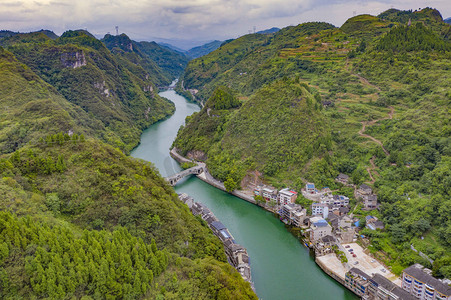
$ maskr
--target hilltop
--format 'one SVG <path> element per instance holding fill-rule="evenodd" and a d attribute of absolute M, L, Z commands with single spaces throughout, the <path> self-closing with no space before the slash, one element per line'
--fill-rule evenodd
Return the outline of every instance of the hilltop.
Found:
<path fill-rule="evenodd" d="M 184 88 L 191 91 L 197 101 L 204 103 L 205 107 L 199 114 L 189 118 L 174 144 L 188 154 L 205 160 L 212 174 L 224 180 L 232 177 L 234 185 L 246 188 L 249 176 L 277 187 L 291 186 L 299 190 L 307 181 L 339 190 L 346 195 L 353 195 L 333 179 L 340 173 L 348 174 L 355 185 L 366 183 L 374 188 L 381 204 L 380 210 L 364 213 L 376 215 L 386 224 L 386 230 L 371 236 L 372 244 L 370 250 L 381 257 L 396 273 L 416 261 L 431 267 L 437 276 L 451 276 L 449 265 L 451 246 L 448 236 L 451 226 L 445 207 L 449 206 L 450 154 L 449 110 L 451 102 L 450 77 L 450 25 L 445 23 L 437 9 L 426 8 L 418 11 L 402 11 L 391 9 L 377 16 L 363 15 L 350 18 L 339 28 L 327 23 L 311 22 L 284 28 L 272 35 L 250 34 L 229 42 L 207 55 L 190 62 L 180 81 Z M 282 101 L 285 88 L 275 88 L 283 81 L 302 85 L 313 109 L 298 115 L 272 106 Z M 212 109 L 208 115 L 208 104 L 221 86 L 240 101 L 240 106 L 216 113 Z M 411 244 L 436 261 L 432 265 L 403 245 Z M 294 102 L 298 97 L 290 94 L 289 99 Z M 258 109 L 261 104 L 268 110 Z"/>
<path fill-rule="evenodd" d="M 68 31 L 54 41 L 42 32 L 19 34 L 9 37 L 3 38 L 0 42 L 7 50 L 12 52 L 18 59 L 54 88 L 69 101 L 95 117 L 108 132 L 97 137 L 128 152 L 137 145 L 142 130 L 155 122 L 168 116 L 174 109 L 172 104 L 158 96 L 154 80 L 158 81 L 158 76 L 145 70 L 137 61 L 132 61 L 113 54 L 107 49 L 103 43 L 84 31 Z"/>

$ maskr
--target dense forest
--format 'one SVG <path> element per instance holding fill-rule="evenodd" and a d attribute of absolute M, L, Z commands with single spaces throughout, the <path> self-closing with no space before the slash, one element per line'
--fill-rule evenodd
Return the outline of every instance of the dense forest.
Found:
<path fill-rule="evenodd" d="M 339 29 L 328 23 L 307 23 L 288 27 L 270 35 L 250 34 L 224 44 L 220 48 L 205 56 L 191 61 L 181 79 L 186 89 L 197 89 L 196 99 L 206 104 L 201 112 L 187 119 L 187 124 L 180 131 L 174 145 L 184 153 L 205 159 L 212 174 L 223 180 L 228 180 L 228 187 L 246 187 L 247 178 L 257 176 L 261 181 L 280 188 L 290 186 L 299 190 L 307 181 L 316 183 L 318 187 L 329 187 L 353 198 L 353 190 L 333 181 L 339 173 L 348 174 L 355 185 L 366 183 L 374 188 L 381 205 L 379 210 L 363 211 L 361 204 L 352 199 L 351 203 L 356 203 L 354 214 L 363 217 L 369 214 L 379 217 L 386 226 L 384 231 L 362 231 L 371 238 L 370 250 L 399 274 L 403 268 L 417 262 L 431 268 L 436 276 L 451 278 L 451 221 L 450 217 L 451 155 L 450 107 L 451 101 L 451 59 L 450 25 L 445 23 L 437 10 L 427 8 L 417 11 L 389 10 L 377 16 L 363 15 L 350 18 Z M 218 110 L 210 105 L 218 88 L 225 90 L 241 102 L 239 107 Z M 433 260 L 433 264 L 410 249 L 411 244 Z"/>
<path fill-rule="evenodd" d="M 15 35 L 11 37 L 3 38 L 0 42 L 7 50 L 13 53 L 16 59 L 28 68 L 53 87 L 54 93 L 59 93 L 67 100 L 83 110 L 89 115 L 94 115 L 97 124 L 92 124 L 93 130 L 98 131 L 97 137 L 127 152 L 134 148 L 139 141 L 140 132 L 151 124 L 166 117 L 173 112 L 174 108 L 172 104 L 158 96 L 156 88 L 152 81 L 153 75 L 148 73 L 139 63 L 124 59 L 120 59 L 109 51 L 103 43 L 84 31 L 68 31 L 54 41 L 41 32 Z M 31 93 L 39 93 L 37 89 L 32 89 Z M 32 77 L 27 81 L 33 81 Z"/>
<path fill-rule="evenodd" d="M 86 31 L 68 31 L 60 37 L 50 37 L 45 32 L 5 34 L 0 43 L 8 49 L 0 47 L 0 102 L 1 106 L 0 153 L 0 299 L 73 299 L 257 299 L 251 287 L 227 261 L 222 243 L 210 230 L 204 221 L 193 216 L 152 164 L 125 155 L 137 144 L 142 129 L 172 113 L 174 109 L 173 103 L 158 96 L 157 82 L 143 61 L 151 62 L 150 56 L 144 56 L 139 60 L 112 51 Z M 152 65 L 160 68 L 157 62 L 152 60 Z M 168 67 L 166 74 L 175 72 Z"/>

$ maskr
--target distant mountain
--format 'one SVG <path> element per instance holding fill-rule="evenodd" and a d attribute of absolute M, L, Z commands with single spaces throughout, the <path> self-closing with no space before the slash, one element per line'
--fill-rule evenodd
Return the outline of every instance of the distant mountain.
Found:
<path fill-rule="evenodd" d="M 450 24 L 451 24 L 451 17 L 450 17 L 446 19 L 445 18 L 444 22 Z"/>
<path fill-rule="evenodd" d="M 58 34 L 57 36 L 53 31 L 49 30 L 42 29 L 36 32 L 42 33 L 49 37 L 49 38 L 53 39 L 53 40 L 58 38 Z"/>
<path fill-rule="evenodd" d="M 11 37 L 15 35 L 20 34 L 20 32 L 15 32 L 7 30 L 0 30 L 0 39 L 6 37 Z M 42 29 L 38 31 L 35 31 L 38 33 L 42 33 L 49 37 L 49 38 L 54 39 L 58 38 L 58 34 L 57 36 L 53 31 Z"/>
<path fill-rule="evenodd" d="M 161 46 L 166 47 L 164 48 L 169 48 L 169 49 L 183 53 L 187 52 L 185 51 L 187 50 L 184 50 L 171 44 L 162 42 L 160 43 L 161 42 L 157 43 Z"/>
<path fill-rule="evenodd" d="M 15 32 L 7 30 L 0 30 L 0 38 L 9 37 L 13 36 L 19 33 L 20 32 Z"/>
<path fill-rule="evenodd" d="M 281 28 L 273 27 L 272 28 L 256 32 L 256 33 L 261 34 L 268 34 L 275 33 L 281 30 L 279 29 Z"/>
<path fill-rule="evenodd" d="M 101 42 L 82 30 L 65 32 L 61 37 L 53 40 L 42 32 L 19 34 L 1 39 L 1 44 L 9 51 L 15 55 L 18 61 L 26 65 L 41 78 L 53 87 L 55 93 L 61 95 L 72 104 L 80 108 L 98 122 L 91 126 L 94 132 L 94 136 L 126 152 L 130 151 L 139 141 L 141 131 L 157 121 L 164 118 L 173 112 L 173 105 L 158 96 L 155 86 L 161 78 L 159 73 L 153 74 L 146 70 L 147 65 L 137 65 L 142 61 L 160 68 L 151 60 L 133 60 L 136 56 L 123 55 L 112 52 Z M 60 126 L 66 131 L 66 126 Z"/>
<path fill-rule="evenodd" d="M 222 41 L 215 40 L 215 41 L 210 42 L 201 46 L 195 47 L 185 52 L 187 56 L 194 59 L 205 55 L 215 50 L 221 46 L 222 42 Z"/>

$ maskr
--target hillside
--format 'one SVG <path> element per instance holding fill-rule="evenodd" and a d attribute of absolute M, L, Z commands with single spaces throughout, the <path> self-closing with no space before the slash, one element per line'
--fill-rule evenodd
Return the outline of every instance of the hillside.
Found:
<path fill-rule="evenodd" d="M 108 34 L 101 40 L 107 48 L 117 55 L 125 57 L 128 60 L 143 67 L 149 74 L 153 78 L 153 82 L 159 86 L 167 86 L 176 78 L 181 75 L 189 60 L 185 55 L 176 51 L 161 46 L 154 42 L 140 42 L 132 41 L 127 35 L 123 34 L 116 36 Z"/>
<path fill-rule="evenodd" d="M 198 90 L 195 97 L 207 106 L 217 87 L 225 86 L 241 103 L 241 107 L 232 109 L 228 114 L 217 114 L 222 118 L 220 124 L 215 124 L 205 111 L 189 119 L 189 123 L 180 133 L 174 145 L 192 155 L 205 151 L 207 164 L 219 179 L 228 179 L 228 174 L 245 188 L 250 176 L 278 187 L 291 186 L 299 190 L 307 180 L 321 187 L 328 186 L 350 196 L 352 192 L 333 181 L 340 172 L 350 175 L 352 181 L 358 185 L 364 182 L 374 187 L 382 207 L 379 211 L 362 212 L 357 205 L 357 215 L 373 214 L 381 218 L 386 226 L 386 231 L 369 234 L 372 240 L 371 250 L 397 273 L 414 262 L 420 262 L 432 268 L 436 276 L 451 276 L 450 261 L 451 245 L 449 238 L 451 227 L 448 210 L 450 194 L 450 115 L 451 97 L 450 82 L 451 58 L 449 34 L 451 26 L 443 22 L 441 15 L 437 10 L 426 8 L 418 12 L 390 10 L 377 16 L 364 15 L 351 18 L 338 28 L 326 23 L 307 23 L 285 28 L 271 36 L 254 34 L 241 37 L 226 44 L 206 56 L 191 61 L 181 79 L 185 89 Z M 307 86 L 313 103 L 321 103 L 322 110 L 314 110 L 313 119 L 324 124 L 319 132 L 315 122 L 306 123 L 303 115 L 296 115 L 294 119 L 289 119 L 277 108 L 269 109 L 275 117 L 280 117 L 286 129 L 277 133 L 280 123 L 262 118 L 270 112 L 258 110 L 257 102 L 265 98 L 261 93 L 271 87 L 285 77 Z M 409 249 L 410 243 L 434 260 L 433 266 Z M 313 133 L 313 141 L 299 136 L 299 123 L 305 125 L 301 130 Z M 280 95 L 274 94 L 271 103 L 262 101 L 268 108 L 279 101 Z M 261 123 L 265 124 L 265 130 L 259 130 Z"/>
<path fill-rule="evenodd" d="M 18 60 L 26 65 L 48 83 L 57 89 L 59 93 L 72 103 L 81 108 L 88 114 L 92 114 L 108 131 L 101 136 L 102 140 L 122 149 L 127 152 L 131 150 L 139 141 L 140 134 L 142 130 L 155 122 L 168 116 L 173 110 L 173 105 L 158 96 L 153 79 L 145 69 L 135 62 L 114 55 L 98 40 L 83 31 L 68 31 L 54 41 L 42 33 L 19 34 L 1 40 L 1 44 L 14 54 Z"/>
<path fill-rule="evenodd" d="M 110 298 L 125 299 L 187 299 L 257 299 L 251 288 L 227 262 L 222 243 L 199 218 L 193 216 L 152 164 L 126 156 L 122 150 L 100 141 L 118 136 L 99 114 L 103 104 L 96 98 L 91 99 L 92 106 L 88 106 L 89 93 L 80 92 L 90 86 L 85 77 L 101 75 L 110 84 L 121 85 L 127 79 L 138 86 L 128 85 L 124 98 L 106 97 L 116 105 L 118 116 L 128 116 L 117 105 L 138 106 L 141 99 L 133 94 L 140 92 L 141 74 L 121 66 L 100 42 L 81 32 L 68 32 L 54 42 L 42 33 L 16 35 L 17 40 L 8 40 L 8 46 L 22 58 L 20 63 L 13 54 L 0 47 L 0 102 L 2 106 L 0 133 L 0 298 L 5 299 L 92 299 Z M 155 94 L 149 98 L 149 111 L 156 109 L 164 102 Z M 131 115 L 129 122 L 121 126 L 134 126 L 139 138 L 140 131 Z"/>
<path fill-rule="evenodd" d="M 0 96 L 2 109 L 0 113 L 1 118 L 0 135 L 0 153 L 10 153 L 22 147 L 28 143 L 35 143 L 49 134 L 54 134 L 71 131 L 77 134 L 101 137 L 108 130 L 100 121 L 90 118 L 89 114 L 77 106 L 70 103 L 51 86 L 46 83 L 29 68 L 17 61 L 13 54 L 0 47 Z"/>
<path fill-rule="evenodd" d="M 283 79 L 261 89 L 242 104 L 224 87 L 219 87 L 207 102 L 201 112 L 192 117 L 184 129 L 180 131 L 174 145 L 184 153 L 195 150 L 204 152 L 212 175 L 224 181 L 228 180 L 238 186 L 243 178 L 248 172 L 257 170 L 264 173 L 267 179 L 273 178 L 278 181 L 295 180 L 301 175 L 301 170 L 312 156 L 325 154 L 330 143 L 328 125 L 319 112 L 322 106 L 309 91 L 308 87 L 290 79 Z"/>
<path fill-rule="evenodd" d="M 219 48 L 222 43 L 222 41 L 215 40 L 215 41 L 210 42 L 203 45 L 192 48 L 184 53 L 186 54 L 186 55 L 192 59 L 200 57 L 205 55 Z"/>
<path fill-rule="evenodd" d="M 139 298 L 146 296 L 160 297 L 166 293 L 178 297 L 197 294 L 203 299 L 214 298 L 221 294 L 233 295 L 235 299 L 253 299 L 254 295 L 249 286 L 227 262 L 221 243 L 178 199 L 173 190 L 150 164 L 135 160 L 111 147 L 93 140 L 86 141 L 65 135 L 56 135 L 47 138 L 45 143 L 17 151 L 0 159 L 0 172 L 3 178 L 0 183 L 2 213 L 0 217 L 1 246 L 0 272 L 2 280 L 0 294 L 2 298 L 29 297 L 81 297 L 85 295 L 96 297 L 113 296 Z M 206 286 L 201 283 L 208 277 L 211 285 Z M 190 277 L 190 272 L 201 272 L 197 277 Z M 174 276 L 178 279 L 176 284 L 171 280 Z"/>

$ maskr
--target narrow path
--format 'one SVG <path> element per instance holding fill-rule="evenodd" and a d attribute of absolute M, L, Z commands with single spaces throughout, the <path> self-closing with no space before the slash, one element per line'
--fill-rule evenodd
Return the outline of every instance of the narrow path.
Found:
<path fill-rule="evenodd" d="M 370 160 L 371 167 L 369 167 L 366 169 L 370 177 L 371 181 L 368 183 L 373 184 L 375 183 L 375 176 L 379 176 L 378 172 L 376 170 L 377 168 L 375 164 L 374 165 L 374 161 L 376 157 L 377 156 L 373 156 Z M 374 174 L 374 176 L 372 175 Z"/>
<path fill-rule="evenodd" d="M 382 142 L 379 140 L 369 135 L 364 133 L 366 129 L 366 126 L 370 126 L 380 121 L 388 119 L 392 119 L 393 117 L 394 112 L 394 108 L 392 107 L 389 108 L 391 109 L 388 115 L 388 117 L 383 118 L 370 121 L 361 122 L 362 126 L 363 127 L 359 130 L 358 134 L 362 136 L 370 139 L 381 146 L 386 156 L 389 156 L 390 154 L 384 147 Z"/>

